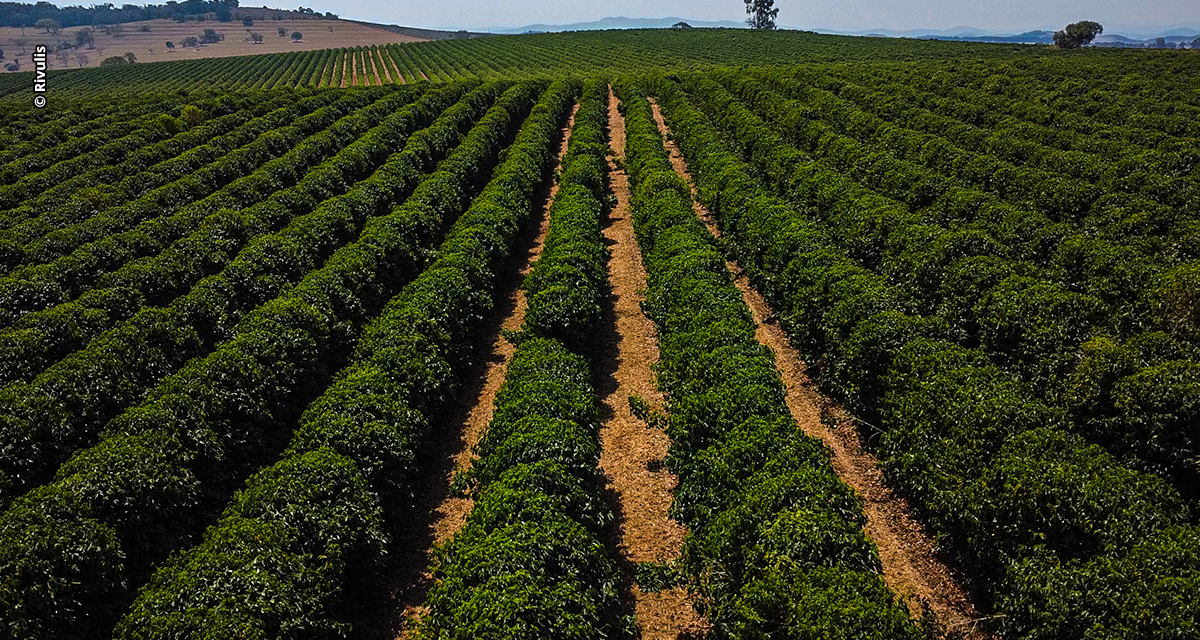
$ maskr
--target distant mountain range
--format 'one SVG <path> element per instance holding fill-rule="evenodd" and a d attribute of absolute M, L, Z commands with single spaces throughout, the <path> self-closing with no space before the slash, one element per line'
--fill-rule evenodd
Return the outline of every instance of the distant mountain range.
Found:
<path fill-rule="evenodd" d="M 731 21 L 710 21 L 683 19 L 677 17 L 653 18 L 631 18 L 620 16 L 618 17 L 608 17 L 594 21 L 555 25 L 538 23 L 515 28 L 496 28 L 488 30 L 493 33 L 510 34 L 597 30 L 614 29 L 638 29 L 669 28 L 680 22 L 685 22 L 695 28 L 746 28 L 746 23 Z"/>
<path fill-rule="evenodd" d="M 1051 43 L 1054 30 L 1062 27 L 1045 26 L 1020 32 L 987 30 L 968 26 L 959 26 L 948 29 L 912 29 L 904 30 L 876 29 L 852 31 L 809 27 L 783 26 L 789 29 L 804 29 L 821 33 L 844 35 L 993 42 L 1030 43 Z M 727 20 L 717 21 L 696 20 L 676 17 L 654 18 L 631 18 L 619 16 L 592 21 L 563 24 L 547 24 L 541 23 L 512 28 L 505 27 L 487 29 L 491 33 L 510 34 L 619 29 L 669 28 L 682 21 L 695 28 L 746 28 L 745 22 Z M 1163 36 L 1168 42 L 1189 42 L 1200 35 L 1200 30 L 1191 25 L 1154 26 L 1113 24 L 1108 27 L 1105 34 L 1096 39 L 1096 43 L 1144 43 Z"/>

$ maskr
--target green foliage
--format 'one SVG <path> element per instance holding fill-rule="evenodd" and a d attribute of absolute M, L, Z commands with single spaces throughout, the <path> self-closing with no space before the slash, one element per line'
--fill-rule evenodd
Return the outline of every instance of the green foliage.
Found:
<path fill-rule="evenodd" d="M 560 82 L 547 91 L 536 108 L 533 103 L 543 83 L 522 83 L 507 91 L 439 170 L 392 213 L 372 221 L 354 246 L 366 249 L 358 261 L 374 256 L 381 261 L 403 249 L 411 256 L 421 248 L 410 243 L 413 235 L 437 236 L 436 228 L 418 234 L 404 226 L 430 209 L 440 209 L 449 217 L 468 204 L 472 181 L 510 136 L 517 136 L 487 186 L 451 228 L 434 261 L 396 295 L 363 330 L 348 365 L 302 417 L 283 460 L 252 477 L 203 544 L 158 572 L 118 628 L 118 637 L 151 637 L 170 624 L 194 633 L 222 633 L 232 625 L 259 634 L 293 633 L 333 637 L 350 632 L 346 609 L 360 589 L 369 589 L 382 574 L 381 545 L 410 505 L 418 469 L 414 454 L 427 441 L 429 417 L 444 407 L 455 391 L 478 318 L 489 306 L 493 275 L 513 244 L 520 221 L 529 215 L 531 198 L 549 161 L 549 135 L 569 104 L 574 87 Z M 245 577 L 220 595 L 222 617 L 180 615 L 171 603 L 190 601 L 202 609 L 216 603 L 204 576 L 223 574 L 228 566 L 247 556 L 263 559 L 261 563 L 245 563 Z M 244 544 L 243 530 L 248 519 L 272 523 L 282 514 L 288 529 L 226 553 L 227 537 Z M 293 467 L 307 468 L 310 460 L 315 471 L 347 474 L 340 480 L 302 480 L 297 483 L 318 489 L 290 488 Z M 519 114 L 533 110 L 523 123 Z M 438 199 L 452 194 L 454 202 Z"/>
<path fill-rule="evenodd" d="M 768 636 L 773 633 L 838 637 L 845 630 L 858 637 L 919 637 L 919 631 L 879 577 L 877 553 L 862 531 L 863 517 L 858 497 L 836 478 L 821 443 L 802 435 L 789 414 L 771 352 L 756 341 L 754 324 L 712 238 L 692 211 L 690 189 L 674 174 L 649 106 L 636 80 L 624 78 L 617 86 L 626 114 L 626 161 L 633 189 L 633 219 L 648 276 L 645 310 L 658 327 L 660 346 L 659 384 L 670 397 L 670 468 L 681 477 L 671 512 L 689 527 L 681 567 L 710 604 L 704 612 L 717 638 Z M 704 198 L 717 195 L 716 184 L 731 185 L 718 206 L 724 228 L 750 228 L 745 219 L 732 222 L 744 212 L 752 182 L 715 137 L 689 127 L 697 118 L 676 85 L 668 78 L 654 86 Z M 859 576 L 854 587 L 836 596 L 819 595 L 828 587 L 817 573 L 824 570 Z M 814 567 L 814 574 L 801 570 L 781 579 L 781 567 Z M 752 211 L 780 210 L 758 205 Z"/>

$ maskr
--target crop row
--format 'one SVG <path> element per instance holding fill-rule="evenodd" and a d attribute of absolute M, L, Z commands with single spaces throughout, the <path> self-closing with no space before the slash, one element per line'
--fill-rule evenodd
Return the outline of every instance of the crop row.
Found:
<path fill-rule="evenodd" d="M 1162 480 L 1126 468 L 1104 451 L 1073 434 L 1061 411 L 1049 407 L 979 352 L 945 341 L 943 321 L 911 312 L 896 288 L 852 258 L 830 228 L 815 187 L 818 183 L 861 213 L 878 206 L 830 172 L 807 171 L 780 137 L 733 102 L 708 102 L 722 135 L 670 80 L 657 87 L 672 131 L 689 162 L 702 199 L 710 206 L 742 267 L 772 303 L 792 337 L 810 357 L 823 359 L 823 382 L 856 408 L 867 408 L 881 434 L 877 450 L 888 479 L 909 496 L 994 618 L 1002 636 L 1030 638 L 1077 638 L 1103 628 L 1108 637 L 1140 637 L 1194 631 L 1195 609 L 1184 594 L 1195 589 L 1200 540 L 1182 498 Z M 787 176 L 786 194 L 811 193 L 810 209 L 800 209 L 772 195 L 752 175 Z M 731 139 L 737 152 L 753 159 L 749 166 L 728 149 Z M 791 169 L 769 169 L 768 161 Z"/>
<path fill-rule="evenodd" d="M 59 181 L 35 194 L 28 194 L 20 200 L 12 199 L 13 207 L 0 212 L 4 228 L 9 228 L 33 218 L 46 215 L 52 207 L 59 207 L 75 196 L 75 215 L 46 219 L 55 221 L 50 228 L 67 224 L 93 212 L 103 202 L 112 203 L 129 198 L 128 193 L 143 192 L 153 187 L 153 181 L 163 179 L 155 173 L 147 173 L 148 169 L 226 134 L 254 119 L 299 100 L 299 94 L 261 95 L 247 100 L 242 109 L 232 109 L 214 106 L 206 121 L 198 126 L 190 126 L 176 118 L 162 114 L 156 125 L 179 132 L 163 141 L 135 149 L 128 149 L 118 162 L 93 169 Z M 6 270 L 20 262 L 23 255 L 23 244 L 11 238 L 4 241 L 13 257 L 5 256 L 4 265 Z"/>
<path fill-rule="evenodd" d="M 467 474 L 474 504 L 462 528 L 436 551 L 433 574 L 437 582 L 425 600 L 430 612 L 422 618 L 418 636 L 424 638 L 632 638 L 632 620 L 623 612 L 616 564 L 603 538 L 614 517 L 603 497 L 604 478 L 599 469 L 599 411 L 591 381 L 593 370 L 585 355 L 593 344 L 606 285 L 605 250 L 599 226 L 605 200 L 607 82 L 587 81 L 569 140 L 542 252 L 524 282 L 527 310 L 514 353 L 495 401 L 492 418 L 476 450 L 479 455 Z M 553 130 L 543 130 L 541 136 L 552 139 Z"/>
<path fill-rule="evenodd" d="M 753 320 L 711 235 L 695 216 L 690 187 L 672 169 L 650 107 L 632 80 L 619 85 L 626 118 L 626 161 L 633 191 L 633 219 L 649 280 L 645 309 L 658 328 L 660 351 L 659 384 L 668 395 L 669 431 L 673 441 L 666 463 L 680 478 L 671 513 L 689 527 L 682 563 L 707 601 L 706 617 L 719 638 L 761 638 L 802 633 L 843 637 L 921 638 L 906 609 L 884 585 L 877 551 L 865 534 L 860 498 L 833 473 L 828 448 L 801 433 L 784 402 L 784 391 L 771 351 L 756 340 Z"/>
<path fill-rule="evenodd" d="M 76 638 L 105 633 L 129 599 L 128 586 L 144 583 L 152 566 L 176 548 L 187 545 L 247 474 L 276 457 L 305 405 L 318 395 L 352 350 L 362 328 L 404 284 L 419 274 L 427 252 L 446 224 L 464 208 L 504 144 L 514 136 L 540 87 L 526 83 L 511 88 L 471 131 L 455 152 L 399 207 L 368 222 L 356 241 L 337 250 L 322 267 L 308 273 L 298 284 L 240 319 L 230 338 L 209 355 L 194 360 L 149 391 L 143 401 L 109 423 L 95 446 L 80 451 L 59 470 L 56 481 L 17 499 L 0 520 L 0 544 L 6 576 L 17 566 L 39 566 L 2 586 L 6 624 L 24 634 L 64 633 Z M 338 208 L 361 215 L 387 208 L 391 200 L 376 184 L 343 197 Z M 64 579 L 72 586 L 57 588 Z"/>
<path fill-rule="evenodd" d="M 551 134 L 567 109 L 575 91 L 570 83 L 557 83 L 544 93 L 482 193 L 450 230 L 432 262 L 367 325 L 352 356 L 327 390 L 306 409 L 282 459 L 252 476 L 202 542 L 159 569 L 117 628 L 116 638 L 142 638 L 222 632 L 227 629 L 294 629 L 303 634 L 340 635 L 350 630 L 347 599 L 379 582 L 388 537 L 409 504 L 419 468 L 417 453 L 429 438 L 431 418 L 453 395 L 483 313 L 490 309 L 493 280 L 508 256 L 519 227 L 529 218 L 533 193 L 549 167 Z M 374 244 L 419 255 L 427 251 L 407 243 L 429 213 L 428 204 L 404 205 L 380 227 Z M 505 96 L 529 98 L 532 85 L 520 85 Z M 262 598 L 257 586 L 269 582 L 271 598 Z"/>
<path fill-rule="evenodd" d="M 793 31 L 764 33 L 724 29 L 700 30 L 634 30 L 527 35 L 498 38 L 471 38 L 333 50 L 311 51 L 103 67 L 51 73 L 52 82 L 62 97 L 94 97 L 135 92 L 166 93 L 202 89 L 233 90 L 309 86 L 351 86 L 356 78 L 369 83 L 388 80 L 380 67 L 398 72 L 390 82 L 443 81 L 465 77 L 525 77 L 564 73 L 634 72 L 652 68 L 789 64 L 800 58 L 816 63 L 859 62 L 905 59 L 926 77 L 969 66 L 962 58 L 978 58 L 995 67 L 998 60 L 1015 65 L 1031 62 L 1033 67 L 1056 65 L 1066 55 L 1115 70 L 1112 75 L 1139 64 L 1165 75 L 1186 75 L 1187 53 L 1101 50 L 1071 53 L 1050 51 L 1044 48 L 955 42 L 930 42 L 880 38 L 856 39 Z M 1123 114 L 1132 113 L 1147 126 L 1187 132 L 1184 115 L 1154 114 L 1145 100 L 1122 103 Z M 1074 106 L 1081 110 L 1095 109 L 1095 101 Z M 1121 120 L 1101 108 L 1107 122 Z M 1101 83 L 1099 75 L 1087 83 Z M 1020 89 L 1010 94 L 1020 98 Z"/>
<path fill-rule="evenodd" d="M 818 116 L 861 141 L 874 143 L 896 155 L 949 175 L 960 177 L 1014 202 L 1026 201 L 1054 218 L 1077 219 L 1084 215 L 1101 216 L 1116 203 L 1125 208 L 1154 210 L 1157 206 L 1145 198 L 1178 209 L 1192 219 L 1200 215 L 1200 194 L 1196 178 L 1189 175 L 1192 164 L 1200 157 L 1200 147 L 1188 154 L 1143 151 L 1131 145 L 1113 145 L 1123 149 L 1116 161 L 1084 153 L 1059 151 L 1029 140 L 1020 140 L 1006 128 L 983 128 L 932 113 L 922 107 L 904 110 L 884 94 L 843 82 L 833 81 L 844 100 L 822 89 L 771 74 L 763 74 L 767 80 L 815 111 Z M 921 132 L 901 128 L 868 113 L 884 101 L 889 105 L 885 112 L 888 118 L 919 128 Z M 1112 198 L 1116 194 L 1137 194 L 1143 198 L 1132 197 Z"/>
<path fill-rule="evenodd" d="M 8 325 L 25 314 L 71 299 L 89 288 L 96 277 L 126 261 L 155 252 L 187 232 L 217 207 L 233 208 L 239 206 L 239 187 L 251 186 L 264 178 L 252 174 L 270 160 L 274 160 L 335 124 L 342 117 L 383 97 L 351 93 L 329 104 L 322 95 L 315 104 L 298 103 L 296 108 L 321 107 L 303 116 L 288 108 L 279 109 L 228 134 L 229 139 L 202 146 L 168 162 L 177 165 L 177 178 L 134 199 L 103 209 L 79 222 L 45 234 L 23 245 L 24 263 L 0 280 L 0 300 L 4 301 L 3 323 Z M 29 233 L 46 220 L 38 219 L 8 231 L 13 235 Z M 311 156 L 324 149 L 310 145 L 303 147 Z M 412 99 L 410 93 L 400 99 Z"/>
<path fill-rule="evenodd" d="M 195 229 L 156 254 L 133 260 L 112 247 L 106 252 L 112 264 L 125 257 L 124 266 L 100 276 L 96 286 L 81 292 L 76 299 L 20 317 L 13 326 L 0 332 L 0 360 L 9 366 L 0 381 L 28 380 L 58 359 L 83 346 L 87 341 L 148 305 L 164 306 L 204 277 L 223 269 L 242 248 L 259 236 L 276 231 L 329 198 L 342 194 L 356 182 L 372 173 L 411 132 L 410 127 L 417 125 L 407 110 L 395 111 L 413 95 L 398 92 L 391 98 L 350 114 L 275 160 L 271 160 L 250 175 L 231 183 L 226 191 L 238 194 L 240 209 L 220 207 L 206 200 L 196 204 L 212 211 L 196 225 Z M 277 281 L 286 271 L 279 268 L 269 277 Z M 439 111 L 447 105 L 437 99 L 431 103 Z M 150 243 L 143 241 L 137 245 L 145 254 Z"/>
<path fill-rule="evenodd" d="M 490 88 L 447 110 L 433 126 L 408 138 L 401 153 L 392 155 L 384 165 L 345 194 L 325 201 L 306 214 L 293 218 L 286 226 L 251 243 L 217 274 L 205 278 L 166 307 L 146 307 L 35 378 L 31 383 L 11 385 L 1 392 L 6 417 L 4 443 L 12 453 L 5 461 L 5 497 L 15 495 L 19 489 L 37 485 L 66 456 L 89 443 L 105 423 L 143 396 L 148 389 L 192 359 L 210 352 L 215 346 L 235 335 L 245 315 L 273 298 L 327 260 L 341 246 L 357 237 L 369 220 L 387 210 L 390 202 L 411 195 L 423 176 L 456 143 L 463 128 L 478 118 L 494 93 Z M 460 85 L 432 93 L 411 108 L 400 110 L 389 123 L 401 132 L 426 124 L 467 88 Z M 472 161 L 487 164 L 487 147 L 457 154 L 457 165 Z M 456 175 L 445 171 L 438 176 L 440 183 L 458 184 Z M 436 183 L 424 188 L 425 193 L 436 191 Z"/>
<path fill-rule="evenodd" d="M 1151 228 L 1140 233 L 1127 227 L 1116 236 L 1095 232 L 1099 224 L 1052 223 L 1039 214 L 1003 205 L 985 194 L 961 188 L 921 168 L 907 165 L 837 134 L 817 120 L 792 128 L 786 102 L 776 101 L 767 110 L 793 138 L 822 141 L 808 146 L 823 162 L 903 200 L 903 204 L 878 197 L 841 176 L 824 175 L 820 182 L 810 179 L 802 189 L 790 167 L 788 190 L 825 211 L 840 242 L 896 287 L 898 307 L 936 315 L 946 322 L 947 336 L 968 347 L 979 346 L 997 363 L 1031 383 L 1040 396 L 1066 409 L 1084 432 L 1135 468 L 1162 474 L 1190 494 L 1200 484 L 1195 465 L 1200 448 L 1189 427 L 1192 406 L 1200 402 L 1200 363 L 1188 337 L 1196 334 L 1189 319 L 1176 317 L 1180 294 L 1191 287 L 1198 269 L 1192 260 L 1173 265 L 1163 257 L 1161 237 Z M 1123 341 L 1133 350 L 1153 350 L 1140 367 L 1125 363 L 1115 368 L 1106 346 Z M 849 197 L 838 185 L 873 200 L 878 227 L 864 234 L 859 197 Z M 1124 212 L 1118 209 L 1090 216 L 1102 219 Z M 771 92 L 758 92 L 756 99 L 768 104 Z M 726 100 L 717 89 L 708 93 L 716 100 Z M 1091 390 L 1114 384 L 1114 392 Z"/>

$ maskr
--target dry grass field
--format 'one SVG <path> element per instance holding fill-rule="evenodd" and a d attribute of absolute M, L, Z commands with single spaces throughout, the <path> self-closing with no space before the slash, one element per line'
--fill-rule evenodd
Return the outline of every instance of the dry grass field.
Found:
<path fill-rule="evenodd" d="M 146 62 L 219 57 L 420 41 L 420 39 L 396 34 L 378 28 L 341 20 L 282 19 L 255 20 L 253 27 L 246 27 L 238 20 L 226 23 L 211 20 L 180 23 L 170 20 L 154 20 L 122 24 L 119 33 L 109 34 L 94 26 L 94 42 L 91 48 L 83 46 L 65 51 L 65 57 L 50 56 L 51 69 L 99 66 L 103 59 L 132 52 L 138 62 Z M 56 40 L 75 43 L 76 33 L 83 27 L 67 27 L 55 36 L 27 27 L 23 29 L 0 26 L 0 49 L 5 53 L 4 62 L 19 59 L 22 71 L 30 71 L 32 49 L 35 44 L 50 44 Z M 223 41 L 194 48 L 183 48 L 182 41 L 189 36 L 200 38 L 205 29 L 214 29 L 225 37 Z M 248 40 L 251 29 L 264 35 L 262 44 L 253 44 Z M 304 35 L 301 41 L 293 42 L 289 34 L 298 30 Z M 176 45 L 170 52 L 165 45 L 168 40 Z M 285 37 L 277 35 L 280 28 L 285 29 Z"/>

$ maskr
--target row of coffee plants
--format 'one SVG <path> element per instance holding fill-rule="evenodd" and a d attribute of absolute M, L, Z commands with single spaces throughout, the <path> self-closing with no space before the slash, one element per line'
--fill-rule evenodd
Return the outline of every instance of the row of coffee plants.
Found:
<path fill-rule="evenodd" d="M 1118 207 L 1147 214 L 1155 211 L 1158 225 L 1169 224 L 1175 216 L 1193 220 L 1200 216 L 1200 181 L 1190 175 L 1190 168 L 1200 156 L 1200 147 L 1192 154 L 1145 152 L 1126 146 L 1123 156 L 1116 162 L 1088 154 L 1057 151 L 1031 141 L 1020 141 L 1003 129 L 983 128 L 932 113 L 921 107 L 903 110 L 891 101 L 889 118 L 918 127 L 920 132 L 894 125 L 871 113 L 889 94 L 878 94 L 872 90 L 836 80 L 821 83 L 835 85 L 843 98 L 808 84 L 810 78 L 767 73 L 758 75 L 813 111 L 817 117 L 866 144 L 875 145 L 904 160 L 910 160 L 942 174 L 959 178 L 1017 204 L 1026 203 L 1054 218 L 1086 222 L 1085 217 L 1107 221 L 1115 215 L 1109 211 Z"/>
<path fill-rule="evenodd" d="M 349 362 L 326 391 L 307 408 L 282 459 L 252 476 L 199 546 L 177 556 L 155 574 L 117 628 L 117 638 L 205 635 L 235 629 L 287 630 L 302 635 L 341 636 L 351 631 L 353 597 L 379 584 L 389 531 L 400 527 L 419 475 L 418 453 L 431 437 L 430 425 L 458 388 L 458 375 L 468 359 L 483 314 L 492 306 L 491 290 L 521 228 L 530 218 L 532 197 L 551 165 L 551 141 L 577 90 L 573 83 L 560 81 L 545 91 L 483 191 L 450 231 L 430 265 L 385 306 L 381 314 L 366 327 Z M 413 231 L 404 227 L 432 213 L 427 208 L 405 205 L 367 233 L 377 233 L 376 246 L 405 243 Z"/>
<path fill-rule="evenodd" d="M 148 100 L 121 100 L 95 101 L 68 109 L 52 110 L 7 111 L 0 116 L 0 162 L 5 164 L 21 157 L 27 157 L 76 138 L 87 135 L 96 129 L 109 126 L 141 114 L 139 105 L 155 110 L 168 108 L 175 103 L 174 99 L 161 98 Z"/>
<path fill-rule="evenodd" d="M 219 208 L 205 217 L 195 230 L 155 255 L 127 262 L 124 267 L 100 276 L 97 286 L 81 293 L 75 300 L 21 317 L 11 328 L 0 331 L 0 362 L 8 365 L 0 381 L 30 379 L 52 363 L 145 306 L 165 306 L 207 276 L 223 269 L 241 249 L 258 237 L 280 229 L 328 199 L 340 195 L 376 170 L 417 126 L 424 126 L 449 105 L 445 98 L 461 95 L 462 84 L 449 92 L 440 91 L 418 110 L 419 120 L 407 109 L 396 111 L 396 101 L 382 101 L 349 116 L 248 176 L 230 185 L 245 207 L 253 197 L 259 201 L 243 209 Z M 377 125 L 327 159 L 321 156 L 359 133 L 379 115 L 388 114 Z M 270 277 L 281 279 L 286 272 L 277 269 Z M 145 251 L 147 241 L 137 245 Z"/>
<path fill-rule="evenodd" d="M 52 231 L 81 221 L 105 208 L 125 203 L 148 191 L 178 179 L 235 149 L 250 143 L 264 131 L 260 126 L 272 118 L 271 114 L 287 109 L 293 110 L 293 117 L 300 117 L 333 102 L 330 96 L 308 99 L 303 106 L 296 104 L 300 96 L 283 96 L 265 102 L 269 109 L 256 111 L 251 118 L 224 117 L 211 120 L 195 130 L 210 133 L 209 137 L 197 139 L 186 134 L 181 138 L 186 147 L 177 149 L 173 138 L 152 147 L 148 163 L 142 163 L 140 157 L 131 158 L 130 175 L 115 175 L 103 169 L 91 176 L 101 182 L 106 175 L 112 177 L 108 184 L 80 182 L 72 179 L 25 200 L 3 213 L 5 217 L 3 239 L 17 253 L 12 257 L 7 256 L 3 268 L 7 271 L 24 260 L 24 243 L 36 239 Z M 153 150 L 163 146 L 166 154 L 156 158 Z M 64 206 L 74 196 L 71 206 Z M 203 153 L 210 149 L 219 153 Z M 203 150 L 198 153 L 192 152 L 198 148 Z"/>
<path fill-rule="evenodd" d="M 996 362 L 1033 384 L 1038 395 L 1070 410 L 1080 429 L 1133 467 L 1164 475 L 1190 495 L 1200 487 L 1196 460 L 1200 458 L 1200 444 L 1191 433 L 1190 418 L 1200 401 L 1200 364 L 1189 337 L 1197 334 L 1194 321 L 1176 316 L 1191 303 L 1177 299 L 1197 281 L 1195 261 L 1174 264 L 1162 254 L 1161 238 L 1153 227 L 1140 234 L 1128 228 L 1116 238 L 1098 232 L 1094 221 L 1123 213 L 1121 207 L 1090 213 L 1083 222 L 1053 224 L 1041 214 L 1004 205 L 989 194 L 958 187 L 941 175 L 901 162 L 842 136 L 819 120 L 802 127 L 789 127 L 788 103 L 769 91 L 724 78 L 775 109 L 762 108 L 791 139 L 821 140 L 808 146 L 823 162 L 902 201 L 889 203 L 845 179 L 827 177 L 797 195 L 827 212 L 836 212 L 843 201 L 847 215 L 828 218 L 837 236 L 869 241 L 870 256 L 879 258 L 877 270 L 906 297 L 900 304 L 944 318 L 955 340 L 966 346 L 979 346 Z M 1135 351 L 1155 344 L 1142 366 L 1104 370 L 1112 364 L 1090 340 L 1127 341 Z M 866 197 L 876 197 L 876 216 L 889 222 L 871 233 L 860 232 L 864 217 L 853 212 L 862 199 L 830 188 L 838 182 Z M 1117 383 L 1117 393 L 1079 393 Z"/>
<path fill-rule="evenodd" d="M 943 137 L 965 150 L 989 153 L 1014 164 L 1027 165 L 1100 184 L 1108 192 L 1138 193 L 1166 204 L 1184 203 L 1194 196 L 1196 179 L 1191 172 L 1200 153 L 1200 145 L 1167 145 L 1152 149 L 1110 137 L 1102 137 L 1025 121 L 1010 115 L 997 117 L 977 105 L 919 90 L 909 85 L 882 82 L 868 74 L 862 74 L 860 82 L 824 75 L 820 77 L 797 73 L 789 77 L 831 92 L 898 125 Z M 776 74 L 769 82 L 783 79 Z"/>
<path fill-rule="evenodd" d="M 370 219 L 387 211 L 392 202 L 405 199 L 424 181 L 424 201 L 445 202 L 447 211 L 461 205 L 462 179 L 470 162 L 486 166 L 496 149 L 478 144 L 461 152 L 431 183 L 424 175 L 459 142 L 460 134 L 486 110 L 498 88 L 484 88 L 443 112 L 434 124 L 403 141 L 403 151 L 393 155 L 367 179 L 355 185 L 345 195 L 326 200 L 309 213 L 294 218 L 284 227 L 253 242 L 219 273 L 206 278 L 165 308 L 147 307 L 90 342 L 86 348 L 61 361 L 27 384 L 10 385 L 0 392 L 5 418 L 4 444 L 13 453 L 3 461 L 5 499 L 45 480 L 47 474 L 76 449 L 90 444 L 103 425 L 145 394 L 146 390 L 193 358 L 202 356 L 233 335 L 244 315 L 275 297 L 318 267 L 343 245 L 354 240 Z M 423 126 L 469 87 L 451 85 L 398 112 L 390 121 L 399 131 Z M 456 188 L 451 197 L 441 193 Z"/>
<path fill-rule="evenodd" d="M 95 186 L 99 177 L 108 182 L 115 182 L 132 170 L 142 170 L 152 164 L 183 153 L 186 149 L 206 142 L 208 137 L 184 146 L 174 137 L 192 127 L 190 123 L 170 113 L 183 114 L 184 108 L 173 108 L 166 112 L 153 112 L 148 115 L 131 118 L 112 129 L 135 127 L 126 135 L 113 139 L 95 148 L 80 144 L 92 136 L 86 136 L 53 148 L 59 157 L 50 159 L 53 164 L 33 163 L 34 158 L 24 158 L 9 167 L 17 179 L 5 180 L 5 186 L 0 187 L 0 208 L 12 208 L 24 200 L 36 197 L 41 200 L 50 192 L 62 192 L 66 184 Z M 218 100 L 204 100 L 188 105 L 188 117 L 210 118 L 243 112 L 240 120 L 225 120 L 239 124 L 247 120 L 245 113 L 254 113 L 255 117 L 299 99 L 299 94 L 292 92 L 222 98 Z M 236 125 L 227 125 L 208 138 L 224 133 Z M 8 215 L 4 215 L 5 224 L 10 224 Z M 268 103 L 276 103 L 273 107 L 263 108 Z"/>
<path fill-rule="evenodd" d="M 279 454 L 307 403 L 318 396 L 352 351 L 362 329 L 403 286 L 422 272 L 427 252 L 477 191 L 502 148 L 514 137 L 539 94 L 540 85 L 525 82 L 507 91 L 444 163 L 454 169 L 433 175 L 401 206 L 369 221 L 358 239 L 338 251 L 296 285 L 242 318 L 229 341 L 160 382 L 141 402 L 107 424 L 98 444 L 80 451 L 60 468 L 55 481 L 15 500 L 0 520 L 0 571 L 19 578 L 0 584 L 3 623 L 19 635 L 104 636 L 131 599 L 130 589 L 148 580 L 152 567 L 177 548 L 189 546 L 246 477 Z M 406 204 L 432 190 L 449 198 Z M 371 202 L 373 189 L 351 195 Z M 387 202 L 372 203 L 386 210 Z"/>
<path fill-rule="evenodd" d="M 286 152 L 309 136 L 321 131 L 343 116 L 370 103 L 373 98 L 362 95 L 347 96 L 339 100 L 323 95 L 278 109 L 143 172 L 161 175 L 159 180 L 150 179 L 149 191 L 135 178 L 124 185 L 129 191 L 114 193 L 111 205 L 105 197 L 91 198 L 88 192 L 72 202 L 65 203 L 0 233 L 0 238 L 19 248 L 10 257 L 9 273 L 0 281 L 10 286 L 15 282 L 32 278 L 45 264 L 70 255 L 85 245 L 128 229 L 144 221 L 169 216 L 185 206 L 210 195 L 236 179 L 251 173 L 264 163 Z M 19 316 L 17 304 L 7 310 L 9 321 Z"/>
<path fill-rule="evenodd" d="M 515 351 L 494 404 L 493 416 L 476 450 L 479 456 L 467 473 L 474 502 L 463 528 L 437 550 L 432 574 L 437 582 L 425 601 L 430 611 L 421 620 L 418 636 L 431 639 L 468 638 L 631 638 L 634 630 L 619 595 L 619 575 L 610 549 L 603 541 L 614 516 L 603 498 L 604 477 L 599 469 L 599 412 L 591 380 L 593 371 L 584 355 L 594 344 L 606 285 L 605 248 L 599 225 L 606 197 L 604 177 L 607 147 L 603 133 L 608 111 L 608 87 L 605 81 L 588 80 L 573 125 L 542 251 L 523 284 L 528 306 Z"/>
<path fill-rule="evenodd" d="M 1108 638 L 1168 636 L 1195 629 L 1195 601 L 1184 595 L 1199 588 L 1200 537 L 1178 492 L 1155 477 L 1127 469 L 1106 452 L 1074 435 L 1062 412 L 1049 407 L 981 353 L 945 341 L 945 321 L 911 312 L 904 294 L 853 258 L 820 214 L 823 205 L 813 198 L 810 209 L 799 209 L 773 195 L 751 175 L 788 181 L 779 185 L 785 193 L 819 193 L 802 183 L 811 179 L 857 203 L 861 215 L 874 205 L 830 171 L 805 170 L 808 162 L 769 127 L 735 102 L 701 100 L 709 114 L 702 113 L 671 80 L 657 85 L 668 120 L 698 184 L 700 195 L 716 216 L 740 265 L 774 306 L 788 332 L 807 355 L 823 363 L 823 382 L 882 431 L 876 448 L 889 480 L 913 499 L 921 516 L 936 534 L 1003 637 L 1077 639 L 1102 628 Z M 689 82 L 697 97 L 714 95 L 700 83 Z"/>
<path fill-rule="evenodd" d="M 397 44 L 384 47 L 384 57 L 392 57 L 404 81 L 445 81 L 470 75 L 515 77 L 614 70 L 631 72 L 654 68 L 729 65 L 791 64 L 799 58 L 815 62 L 893 60 L 954 60 L 970 57 L 991 61 L 1062 55 L 1042 48 L 976 43 L 923 41 L 880 38 L 852 38 L 795 31 L 679 30 L 653 29 L 519 35 L 501 38 L 481 38 Z M 317 53 L 300 52 L 124 65 L 50 72 L 51 81 L 61 100 L 142 93 L 161 93 L 210 89 L 226 91 L 320 83 L 324 86 L 349 86 L 353 70 L 367 61 L 362 50 L 344 49 Z M 1106 58 L 1116 66 L 1137 64 L 1156 55 L 1151 52 L 1093 50 L 1077 54 Z M 0 86 L 4 100 L 16 100 L 22 85 L 13 85 L 14 94 Z M 320 81 L 312 61 L 322 54 Z M 30 76 L 26 74 L 5 74 L 4 79 Z"/>
<path fill-rule="evenodd" d="M 634 222 L 649 280 L 645 309 L 658 328 L 660 349 L 659 384 L 667 394 L 672 443 L 667 464 L 680 478 L 671 512 L 689 527 L 682 563 L 707 601 L 706 616 L 718 638 L 805 637 L 920 638 L 921 632 L 883 581 L 877 550 L 862 530 L 865 522 L 859 497 L 837 478 L 830 464 L 828 448 L 800 431 L 784 402 L 785 392 L 770 350 L 756 340 L 754 322 L 711 235 L 694 214 L 690 186 L 674 172 L 649 105 L 632 79 L 619 85 L 626 119 L 626 164 L 632 181 Z"/>
<path fill-rule="evenodd" d="M 64 226 L 92 213 L 84 203 L 94 207 L 101 206 L 102 202 L 115 204 L 123 200 L 133 199 L 128 194 L 151 189 L 151 175 L 146 173 L 149 168 L 204 144 L 278 108 L 292 104 L 301 97 L 298 93 L 291 92 L 273 96 L 247 98 L 246 104 L 227 113 L 228 109 L 213 107 L 202 124 L 193 126 L 171 116 L 160 119 L 156 125 L 179 133 L 161 141 L 135 149 L 130 149 L 116 162 L 74 175 L 36 193 L 5 199 L 12 207 L 0 212 L 0 223 L 6 229 L 34 217 L 41 216 L 72 198 L 76 197 L 76 212 L 74 217 L 60 218 L 57 226 Z M 21 245 L 10 240 L 5 240 L 6 252 L 21 252 Z M 19 253 L 12 257 L 4 256 L 3 263 L 6 269 L 20 260 Z"/>

